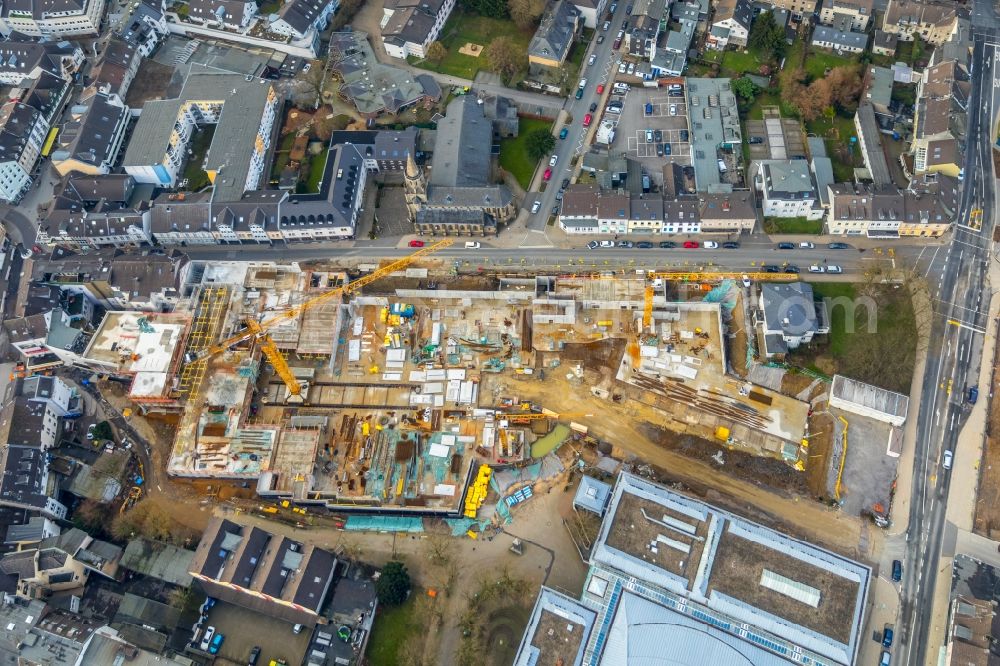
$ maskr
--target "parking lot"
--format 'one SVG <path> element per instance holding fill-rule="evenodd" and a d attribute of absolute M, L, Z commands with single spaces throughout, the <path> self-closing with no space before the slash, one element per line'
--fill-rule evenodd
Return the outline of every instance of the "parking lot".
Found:
<path fill-rule="evenodd" d="M 217 632 L 226 636 L 218 654 L 219 657 L 233 663 L 246 663 L 253 646 L 260 646 L 262 650 L 258 663 L 267 665 L 272 660 L 284 659 L 288 664 L 299 664 L 303 661 L 312 631 L 307 627 L 299 634 L 294 634 L 292 624 L 266 616 L 240 606 L 219 602 L 210 610 L 207 625 L 215 627 Z"/>
<path fill-rule="evenodd" d="M 687 110 L 683 93 L 671 95 L 663 88 L 632 87 L 623 95 L 611 95 L 611 101 L 622 101 L 622 114 L 605 114 L 605 120 L 617 121 L 615 139 L 611 148 L 612 152 L 624 152 L 639 161 L 654 181 L 660 184 L 663 164 L 669 160 L 682 164 L 690 164 L 690 144 L 687 140 L 689 133 Z"/>

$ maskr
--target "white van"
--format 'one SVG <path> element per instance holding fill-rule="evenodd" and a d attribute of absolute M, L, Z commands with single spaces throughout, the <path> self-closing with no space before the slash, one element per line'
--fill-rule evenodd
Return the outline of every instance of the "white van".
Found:
<path fill-rule="evenodd" d="M 717 160 L 718 169 L 720 173 L 726 173 L 727 171 L 727 167 L 725 161 L 721 159 Z"/>
<path fill-rule="evenodd" d="M 479 249 L 482 245 L 478 242 L 465 242 L 464 246 L 466 250 L 467 249 Z"/>

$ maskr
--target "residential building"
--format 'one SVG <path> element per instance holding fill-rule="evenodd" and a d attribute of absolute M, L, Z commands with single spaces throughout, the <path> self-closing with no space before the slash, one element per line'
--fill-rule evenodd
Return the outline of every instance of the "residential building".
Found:
<path fill-rule="evenodd" d="M 383 44 L 386 53 L 394 58 L 404 59 L 411 56 L 422 58 L 426 56 L 426 48 L 432 42 L 437 40 L 455 5 L 455 0 L 383 0 L 383 17 L 380 25 Z"/>
<path fill-rule="evenodd" d="M 38 42 L 17 38 L 0 40 L 0 84 L 12 86 L 26 87 L 39 78 L 43 72 L 68 81 L 77 72 L 84 62 L 83 51 L 77 46 L 67 41 L 51 42 Z"/>
<path fill-rule="evenodd" d="M 129 109 L 117 95 L 96 94 L 71 107 L 69 115 L 60 132 L 51 155 L 54 170 L 63 177 L 75 172 L 85 175 L 99 175 L 108 174 L 114 166 L 121 148 L 129 120 Z"/>
<path fill-rule="evenodd" d="M 793 350 L 804 344 L 810 343 L 815 335 L 829 333 L 829 320 L 822 301 L 816 302 L 811 284 L 802 282 L 782 283 L 761 282 L 758 309 L 753 315 L 764 343 L 764 352 L 766 357 L 785 354 L 789 350 Z"/>
<path fill-rule="evenodd" d="M 820 25 L 814 28 L 811 42 L 813 46 L 830 49 L 840 53 L 863 53 L 867 47 L 868 37 L 867 33 L 844 31 L 829 27 Z"/>
<path fill-rule="evenodd" d="M 53 593 L 84 588 L 91 573 L 95 573 L 113 580 L 116 576 L 123 549 L 110 543 L 97 540 L 78 528 L 71 528 L 59 535 L 43 539 L 36 547 L 6 554 L 0 560 L 0 572 L 18 577 L 16 596 L 25 599 L 44 599 Z"/>
<path fill-rule="evenodd" d="M 314 195 L 291 194 L 286 202 L 279 202 L 280 237 L 287 241 L 323 239 L 354 239 L 359 215 L 364 199 L 364 194 L 369 175 L 378 170 L 378 161 L 366 155 L 366 147 L 349 144 L 339 144 L 330 149 L 326 165 L 327 169 L 322 180 L 320 192 Z"/>
<path fill-rule="evenodd" d="M 578 31 L 582 25 L 582 19 L 579 10 L 568 0 L 554 0 L 547 8 L 540 21 L 539 26 L 529 44 L 527 51 L 529 67 L 560 68 L 567 58 Z"/>
<path fill-rule="evenodd" d="M 207 594 L 223 601 L 243 606 L 262 614 L 292 623 L 299 623 L 311 627 L 315 625 L 332 584 L 337 560 L 333 554 L 315 546 L 270 533 L 260 528 L 239 524 L 226 519 L 214 518 L 209 523 L 196 550 L 189 572 Z"/>
<path fill-rule="evenodd" d="M 874 0 L 822 0 L 820 11 L 820 22 L 825 26 L 837 27 L 849 25 L 849 31 L 866 32 L 870 21 L 874 14 Z"/>
<path fill-rule="evenodd" d="M 162 187 L 175 187 L 181 170 L 187 158 L 187 147 L 193 135 L 202 125 L 215 124 L 213 139 L 206 158 L 206 172 L 214 187 L 214 200 L 238 201 L 244 192 L 257 189 L 263 173 L 279 101 L 277 90 L 269 82 L 200 68 L 192 70 L 177 98 L 146 102 L 133 132 L 121 166 L 139 183 L 147 183 Z"/>
<path fill-rule="evenodd" d="M 329 19 L 339 6 L 339 0 L 288 0 L 280 8 L 276 18 L 269 25 L 268 30 L 300 40 L 311 38 L 314 42 L 318 42 L 320 32 L 326 29 Z"/>
<path fill-rule="evenodd" d="M 150 211 L 147 207 L 135 208 L 124 206 L 84 205 L 73 201 L 68 197 L 61 197 L 40 223 L 36 240 L 37 244 L 49 246 L 59 244 L 76 249 L 85 250 L 103 247 L 122 247 L 147 245 L 153 243 L 149 228 Z"/>
<path fill-rule="evenodd" d="M 726 193 L 703 193 L 698 196 L 698 218 L 700 222 L 700 232 L 705 233 L 752 233 L 756 223 L 756 210 L 752 194 L 749 190 L 736 190 Z"/>
<path fill-rule="evenodd" d="M 915 174 L 932 173 L 942 173 L 955 177 L 961 173 L 963 160 L 963 147 L 966 131 L 968 97 L 971 92 L 970 70 L 966 61 L 951 59 L 938 61 L 935 53 L 935 57 L 919 78 L 917 92 L 917 101 L 914 111 L 914 127 L 911 145 Z"/>
<path fill-rule="evenodd" d="M 928 174 L 913 179 L 906 191 L 889 187 L 879 188 L 866 184 L 842 183 L 830 185 L 831 213 L 827 221 L 827 232 L 834 235 L 866 236 L 873 238 L 920 237 L 940 237 L 949 229 L 959 211 L 960 184 L 958 180 L 942 174 Z"/>
<path fill-rule="evenodd" d="M 506 185 L 496 183 L 491 147 L 493 142 L 492 122 L 486 118 L 482 107 L 473 96 L 460 96 L 449 103 L 445 117 L 438 124 L 430 180 L 426 179 L 412 158 L 408 160 L 404 190 L 410 219 L 418 233 L 434 235 L 483 235 L 496 232 L 499 226 L 512 221 L 517 211 L 514 197 Z"/>
<path fill-rule="evenodd" d="M 662 30 L 667 24 L 668 13 L 665 0 L 637 0 L 634 6 L 630 27 L 625 36 L 625 48 L 629 54 L 642 60 L 651 61 L 655 59 L 658 48 L 658 40 Z M 681 51 L 686 51 L 689 40 L 680 32 L 676 32 L 672 40 L 668 32 L 666 42 L 676 42 L 670 45 L 675 51 L 679 45 Z"/>
<path fill-rule="evenodd" d="M 233 30 L 245 30 L 257 14 L 258 6 L 255 0 L 189 0 L 188 5 L 188 20 L 221 27 Z"/>
<path fill-rule="evenodd" d="M 764 217 L 804 217 L 810 220 L 822 219 L 825 211 L 819 203 L 815 183 L 806 160 L 764 160 L 756 164 L 756 171 L 753 179 L 755 188 L 760 194 L 760 201 Z"/>
<path fill-rule="evenodd" d="M 859 144 L 866 168 L 872 181 L 878 189 L 893 185 L 893 180 L 886 157 L 882 141 L 882 136 L 876 119 L 873 105 L 863 101 L 856 111 L 854 122 Z"/>
<path fill-rule="evenodd" d="M 935 46 L 939 46 L 949 39 L 957 28 L 959 19 L 956 4 L 939 0 L 889 0 L 881 27 L 884 32 L 897 35 L 898 39 L 905 41 L 911 41 L 916 37 Z"/>
<path fill-rule="evenodd" d="M 725 191 L 732 189 L 732 174 L 726 177 L 719 168 L 719 159 L 728 160 L 728 169 L 737 170 L 741 160 L 742 132 L 738 104 L 729 78 L 700 78 L 688 77 L 686 81 L 686 108 L 689 120 L 692 163 L 695 174 L 695 187 L 697 192 Z"/>
<path fill-rule="evenodd" d="M 0 15 L 0 32 L 9 36 L 12 31 L 32 37 L 60 39 L 98 35 L 105 10 L 105 0 L 23 0 L 13 0 L 4 3 Z"/>
<path fill-rule="evenodd" d="M 101 58 L 90 72 L 90 85 L 98 92 L 108 95 L 115 95 L 124 100 L 141 63 L 142 57 L 136 44 L 117 36 L 112 36 L 105 45 Z"/>
<path fill-rule="evenodd" d="M 329 145 L 334 146 L 349 144 L 357 146 L 366 160 L 373 160 L 378 171 L 383 172 L 401 172 L 405 171 L 408 155 L 417 156 L 419 152 L 417 148 L 419 130 L 415 126 L 400 130 L 354 131 L 336 131 L 331 134 Z"/>
<path fill-rule="evenodd" d="M 8 203 L 17 203 L 31 185 L 33 171 L 40 156 L 49 128 L 48 121 L 40 111 L 27 104 L 15 101 L 9 101 L 0 108 L 0 201 Z"/>
<path fill-rule="evenodd" d="M 162 193 L 153 200 L 150 213 L 150 233 L 160 246 L 180 246 L 214 244 L 219 242 L 211 223 L 211 193 L 204 192 L 199 194 L 177 193 Z"/>
<path fill-rule="evenodd" d="M 892 92 L 894 80 L 893 70 L 884 67 L 868 65 L 864 77 L 864 88 L 863 99 L 872 106 L 876 114 L 890 115 L 889 107 L 892 101 Z"/>
<path fill-rule="evenodd" d="M 730 45 L 737 46 L 746 46 L 754 15 L 753 3 L 749 0 L 722 0 L 715 4 L 715 15 L 706 42 L 707 47 L 721 50 Z"/>
<path fill-rule="evenodd" d="M 874 34 L 872 50 L 875 55 L 881 55 L 894 57 L 898 44 L 899 38 L 896 33 L 891 33 L 877 28 Z"/>
<path fill-rule="evenodd" d="M 817 5 L 817 0 L 769 0 L 766 4 L 778 9 L 782 9 L 798 19 L 812 15 L 816 11 Z"/>
<path fill-rule="evenodd" d="M 369 43 L 367 33 L 356 31 L 334 32 L 330 38 L 330 51 L 329 60 L 331 68 L 338 76 L 341 82 L 338 93 L 346 100 L 353 104 L 363 117 L 375 117 L 383 113 L 397 114 L 404 108 L 421 103 L 435 102 L 441 99 L 441 89 L 433 77 L 424 74 L 414 75 L 406 70 L 380 63 L 375 56 Z"/>
<path fill-rule="evenodd" d="M 169 34 L 165 13 L 166 9 L 165 0 L 142 0 L 135 4 L 130 15 L 123 21 L 119 30 L 119 35 L 126 41 L 135 45 L 140 55 L 144 57 L 149 57 L 158 44 Z"/>
<path fill-rule="evenodd" d="M 571 184 L 565 191 L 558 218 L 560 229 L 569 234 L 598 233 L 598 224 L 597 220 L 600 189 L 596 184 Z"/>
<path fill-rule="evenodd" d="M 591 29 L 596 29 L 603 20 L 605 11 L 610 3 L 608 0 L 574 0 L 574 4 L 579 11 L 585 26 Z"/>
<path fill-rule="evenodd" d="M 664 212 L 662 234 L 694 234 L 702 232 L 701 221 L 699 215 L 699 204 L 692 196 L 674 199 L 665 199 L 663 204 Z"/>
<path fill-rule="evenodd" d="M 60 308 L 24 317 L 18 317 L 5 320 L 2 325 L 8 341 L 20 355 L 28 373 L 36 373 L 66 365 L 72 365 L 79 359 L 86 343 L 86 338 L 81 330 L 72 326 L 71 317 Z"/>
<path fill-rule="evenodd" d="M 803 661 L 844 666 L 855 663 L 862 640 L 866 604 L 873 579 L 869 567 L 628 473 L 619 474 L 589 559 L 589 567 L 579 601 L 543 587 L 513 661 L 515 665 L 549 664 L 609 666 L 634 662 L 636 654 L 668 653 L 677 664 L 753 663 L 757 666 L 781 666 L 792 653 Z"/>

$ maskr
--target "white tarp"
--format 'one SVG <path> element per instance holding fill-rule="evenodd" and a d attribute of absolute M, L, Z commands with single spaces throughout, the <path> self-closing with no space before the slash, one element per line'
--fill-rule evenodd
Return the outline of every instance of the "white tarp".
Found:
<path fill-rule="evenodd" d="M 437 457 L 448 457 L 451 452 L 451 448 L 445 445 L 441 444 L 431 444 L 429 450 L 429 455 Z"/>
<path fill-rule="evenodd" d="M 349 341 L 348 360 L 350 362 L 358 362 L 360 359 L 361 348 L 360 339 L 353 339 Z"/>
<path fill-rule="evenodd" d="M 436 495 L 445 496 L 454 496 L 456 491 L 456 486 L 453 484 L 436 484 L 433 488 L 432 494 Z"/>

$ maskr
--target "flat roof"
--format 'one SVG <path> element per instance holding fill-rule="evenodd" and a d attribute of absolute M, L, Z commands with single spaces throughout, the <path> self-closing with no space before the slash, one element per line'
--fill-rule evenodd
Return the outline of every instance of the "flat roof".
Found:
<path fill-rule="evenodd" d="M 513 666 L 533 666 L 561 664 L 565 666 L 578 666 L 583 662 L 584 651 L 597 616 L 596 612 L 567 596 L 543 586 L 534 606 Z"/>
<path fill-rule="evenodd" d="M 866 566 L 627 473 L 620 474 L 611 502 L 592 552 L 591 565 L 616 572 L 704 606 L 733 625 L 743 622 L 758 628 L 786 651 L 794 647 L 843 664 L 853 663 L 861 636 L 861 625 L 871 572 Z"/>
<path fill-rule="evenodd" d="M 731 78 L 688 78 L 686 88 L 688 113 L 690 125 L 691 157 L 695 172 L 697 191 L 708 191 L 710 186 L 720 184 L 721 180 L 717 162 L 717 149 L 724 143 L 741 144 L 742 140 L 737 102 L 731 87 Z"/>
<path fill-rule="evenodd" d="M 106 314 L 84 353 L 84 357 L 112 367 L 117 371 L 131 374 L 144 373 L 165 373 L 169 371 L 188 329 L 190 317 L 183 314 L 169 315 L 131 311 L 111 311 Z"/>
<path fill-rule="evenodd" d="M 908 410 L 908 397 L 902 394 L 897 393 L 839 375 L 834 375 L 831 392 L 832 398 L 837 399 L 885 414 L 891 417 L 906 418 Z"/>

